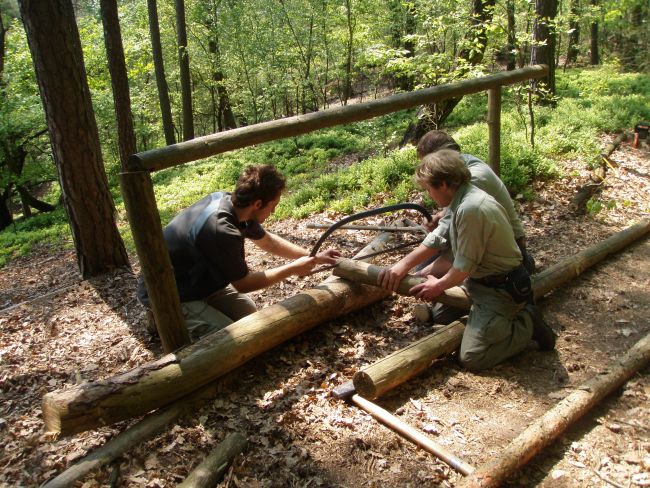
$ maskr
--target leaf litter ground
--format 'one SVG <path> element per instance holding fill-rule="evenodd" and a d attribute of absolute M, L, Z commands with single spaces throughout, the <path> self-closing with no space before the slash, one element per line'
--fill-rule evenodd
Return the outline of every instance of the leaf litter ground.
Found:
<path fill-rule="evenodd" d="M 230 470 L 221 486 L 260 487 L 454 486 L 461 477 L 439 460 L 410 444 L 360 410 L 331 397 L 330 390 L 353 376 L 357 370 L 431 332 L 431 326 L 416 322 L 411 314 L 414 299 L 394 296 L 358 312 L 324 324 L 252 360 L 223 379 L 220 394 L 197 411 L 119 459 L 121 486 L 174 487 L 228 432 L 239 431 L 249 438 L 249 448 Z M 133 421 L 60 439 L 44 433 L 40 403 L 44 393 L 127 371 L 162 354 L 158 340 L 146 331 L 144 311 L 134 298 L 136 279 L 133 273 L 121 270 L 107 277 L 81 282 L 73 252 L 44 246 L 28 257 L 15 260 L 0 273 L 0 486 L 38 486 L 128 427 Z M 650 244 L 647 237 L 547 296 L 540 305 L 559 336 L 556 352 L 544 353 L 531 349 L 497 367 L 478 374 L 462 371 L 453 356 L 439 360 L 427 371 L 392 391 L 376 402 L 475 466 L 492 459 L 510 440 L 604 366 L 650 332 Z M 507 483 L 511 486 L 650 486 L 650 376 L 647 367 L 569 430 Z M 519 202 L 531 249 L 541 270 L 650 215 L 650 153 L 623 144 L 611 157 L 617 166 L 609 170 L 606 187 L 600 197 L 605 209 L 594 215 L 575 215 L 568 206 L 577 188 L 587 180 L 588 170 L 578 161 L 563 161 L 563 176 L 552 182 L 536 182 L 534 201 Z M 253 295 L 259 307 L 276 303 L 324 280 L 326 272 L 304 279 L 295 278 Z M 310 248 L 321 232 L 307 229 L 305 220 L 271 223 L 270 229 Z M 370 232 L 340 231 L 328 242 L 350 257 L 374 237 Z M 86 488 L 108 485 L 114 467 L 107 467 L 76 483 Z M 281 262 L 249 248 L 252 268 L 262 269 Z M 311 221 L 337 220 L 338 215 L 319 215 Z M 367 223 L 384 224 L 396 216 L 383 216 Z"/>

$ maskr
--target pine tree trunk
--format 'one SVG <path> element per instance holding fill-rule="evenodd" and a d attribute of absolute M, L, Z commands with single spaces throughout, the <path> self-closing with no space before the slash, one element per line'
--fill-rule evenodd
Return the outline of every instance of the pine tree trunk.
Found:
<path fill-rule="evenodd" d="M 177 36 L 179 60 L 182 102 L 183 114 L 182 113 L 183 127 L 183 141 L 194 139 L 194 131 L 192 101 L 192 91 L 187 40 L 184 0 L 175 0 L 177 31 Z"/>
<path fill-rule="evenodd" d="M 507 0 L 506 6 L 507 20 L 507 51 L 506 55 L 507 59 L 507 70 L 510 71 L 516 69 L 516 33 L 515 10 L 514 0 Z"/>
<path fill-rule="evenodd" d="M 549 68 L 549 73 L 547 77 L 530 81 L 534 91 L 539 91 L 540 83 L 544 83 L 548 91 L 551 95 L 555 95 L 555 57 L 556 33 L 553 24 L 557 14 L 557 0 L 536 0 L 536 15 L 533 30 L 534 42 L 531 51 L 531 65 L 546 64 Z"/>
<path fill-rule="evenodd" d="M 162 50 L 156 0 L 147 0 L 150 32 L 155 73 L 164 132 L 165 136 L 166 144 L 170 145 L 176 142 L 173 122 L 165 73 Z"/>
<path fill-rule="evenodd" d="M 579 51 L 580 28 L 579 17 L 579 0 L 572 0 L 570 6 L 570 11 L 569 30 L 567 50 L 565 66 L 576 62 Z"/>
<path fill-rule="evenodd" d="M 125 62 L 118 15 L 117 0 L 100 0 L 100 4 L 108 62 L 116 114 L 121 165 L 123 171 L 128 169 L 127 162 L 129 157 L 136 152 L 136 144 L 131 110 L 130 95 L 127 72 Z"/>
<path fill-rule="evenodd" d="M 116 267 L 128 266 L 128 258 L 114 219 L 115 211 L 103 165 L 99 138 L 84 66 L 79 36 L 71 0 L 54 0 L 45 2 L 38 0 L 20 0 L 20 8 L 45 110 L 55 162 L 57 167 L 62 191 L 62 200 L 67 213 L 76 249 L 79 268 L 84 278 L 95 276 Z"/>

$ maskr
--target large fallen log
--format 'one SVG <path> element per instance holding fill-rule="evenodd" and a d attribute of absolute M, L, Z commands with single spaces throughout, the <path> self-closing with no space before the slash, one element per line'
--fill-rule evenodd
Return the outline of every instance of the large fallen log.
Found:
<path fill-rule="evenodd" d="M 374 399 L 424 370 L 436 359 L 454 350 L 460 343 L 464 329 L 463 325 L 457 322 L 430 335 L 405 348 L 394 353 L 364 368 L 355 374 L 353 380 L 355 388 L 361 395 L 369 399 Z M 612 253 L 619 250 L 650 231 L 650 221 L 643 221 L 560 262 L 535 276 L 534 283 L 535 297 L 540 298 L 555 288 L 577 276 Z M 347 261 L 334 271 L 340 276 L 365 283 L 376 283 L 376 276 L 380 268 L 366 263 L 356 263 Z M 468 308 L 472 304 L 468 299 L 463 308 Z M 410 286 L 410 282 L 406 287 L 406 294 Z"/>
<path fill-rule="evenodd" d="M 615 361 L 594 377 L 579 387 L 556 406 L 535 422 L 509 444 L 495 459 L 480 467 L 470 476 L 462 481 L 458 486 L 463 488 L 478 487 L 484 488 L 501 486 L 506 479 L 542 449 L 558 437 L 572 424 L 608 395 L 622 385 L 638 371 L 650 363 L 650 333 L 636 344 L 623 356 Z"/>
<path fill-rule="evenodd" d="M 377 287 L 367 287 L 331 277 L 316 288 L 299 294 L 272 306 L 263 309 L 203 338 L 198 342 L 130 371 L 112 378 L 86 383 L 64 390 L 48 393 L 43 398 L 43 415 L 46 431 L 67 435 L 142 415 L 179 399 L 239 366 L 252 358 L 321 323 L 362 308 L 387 296 L 387 291 Z M 384 232 L 358 254 L 368 254 L 386 247 L 391 235 Z"/>

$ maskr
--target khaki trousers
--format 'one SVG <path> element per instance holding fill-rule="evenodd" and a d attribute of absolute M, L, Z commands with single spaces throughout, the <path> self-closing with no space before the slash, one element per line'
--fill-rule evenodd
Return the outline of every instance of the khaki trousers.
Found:
<path fill-rule="evenodd" d="M 532 320 L 529 314 L 523 309 L 526 304 L 517 304 L 505 290 L 483 286 L 471 280 L 466 281 L 465 286 L 473 302 L 463 336 L 460 351 L 460 362 L 466 369 L 475 370 L 489 368 L 520 352 L 527 347 L 532 338 L 533 330 Z"/>
<path fill-rule="evenodd" d="M 222 329 L 228 325 L 256 311 L 256 305 L 248 295 L 238 292 L 231 284 L 214 293 L 204 300 L 191 301 L 181 303 L 181 310 L 185 319 L 187 328 L 193 341 L 209 333 Z"/>

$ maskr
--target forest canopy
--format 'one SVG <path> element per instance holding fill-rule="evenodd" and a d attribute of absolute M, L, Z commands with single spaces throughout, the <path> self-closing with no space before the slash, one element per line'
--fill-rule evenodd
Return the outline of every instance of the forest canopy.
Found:
<path fill-rule="evenodd" d="M 194 0 L 184 2 L 187 45 L 179 47 L 178 2 L 126 1 L 119 3 L 119 18 L 128 77 L 137 151 L 158 147 L 187 138 L 187 106 L 183 98 L 182 60 L 189 61 L 192 135 L 196 137 L 232 128 L 314 111 L 528 65 L 535 47 L 534 28 L 539 19 L 535 3 L 514 0 L 462 2 L 347 0 L 245 0 Z M 513 194 L 527 194 L 530 178 L 551 176 L 557 171 L 552 162 L 561 154 L 574 154 L 588 161 L 598 153 L 593 131 L 618 131 L 650 116 L 640 97 L 648 91 L 648 3 L 643 1 L 550 0 L 558 14 L 546 23 L 554 36 L 554 58 L 559 80 L 552 107 L 536 106 L 536 120 L 529 115 L 526 86 L 509 88 L 504 95 L 502 149 L 502 175 Z M 289 176 L 294 190 L 279 214 L 300 217 L 328 208 L 344 212 L 367 204 L 388 185 L 394 189 L 388 199 L 407 199 L 411 190 L 409 154 L 393 151 L 418 115 L 412 111 L 222 155 L 217 172 L 211 160 L 158 174 L 155 179 L 163 221 L 202 191 L 232 184 L 233 177 L 245 163 L 273 162 Z M 27 250 L 34 240 L 66 236 L 65 215 L 58 205 L 61 194 L 30 52 L 16 0 L 0 1 L 0 100 L 0 194 L 2 198 L 4 259 Z M 77 1 L 73 3 L 110 189 L 120 214 L 117 227 L 128 237 L 117 181 L 119 166 L 117 130 L 99 1 Z M 466 148 L 485 158 L 485 96 L 466 97 L 438 122 L 455 130 Z M 152 44 L 152 6 L 158 22 L 164 81 L 170 104 L 171 135 L 165 136 Z M 363 162 L 334 174 L 322 174 L 324 165 L 350 156 Z M 39 218 L 27 219 L 34 208 Z M 379 162 L 362 164 L 370 157 Z"/>

